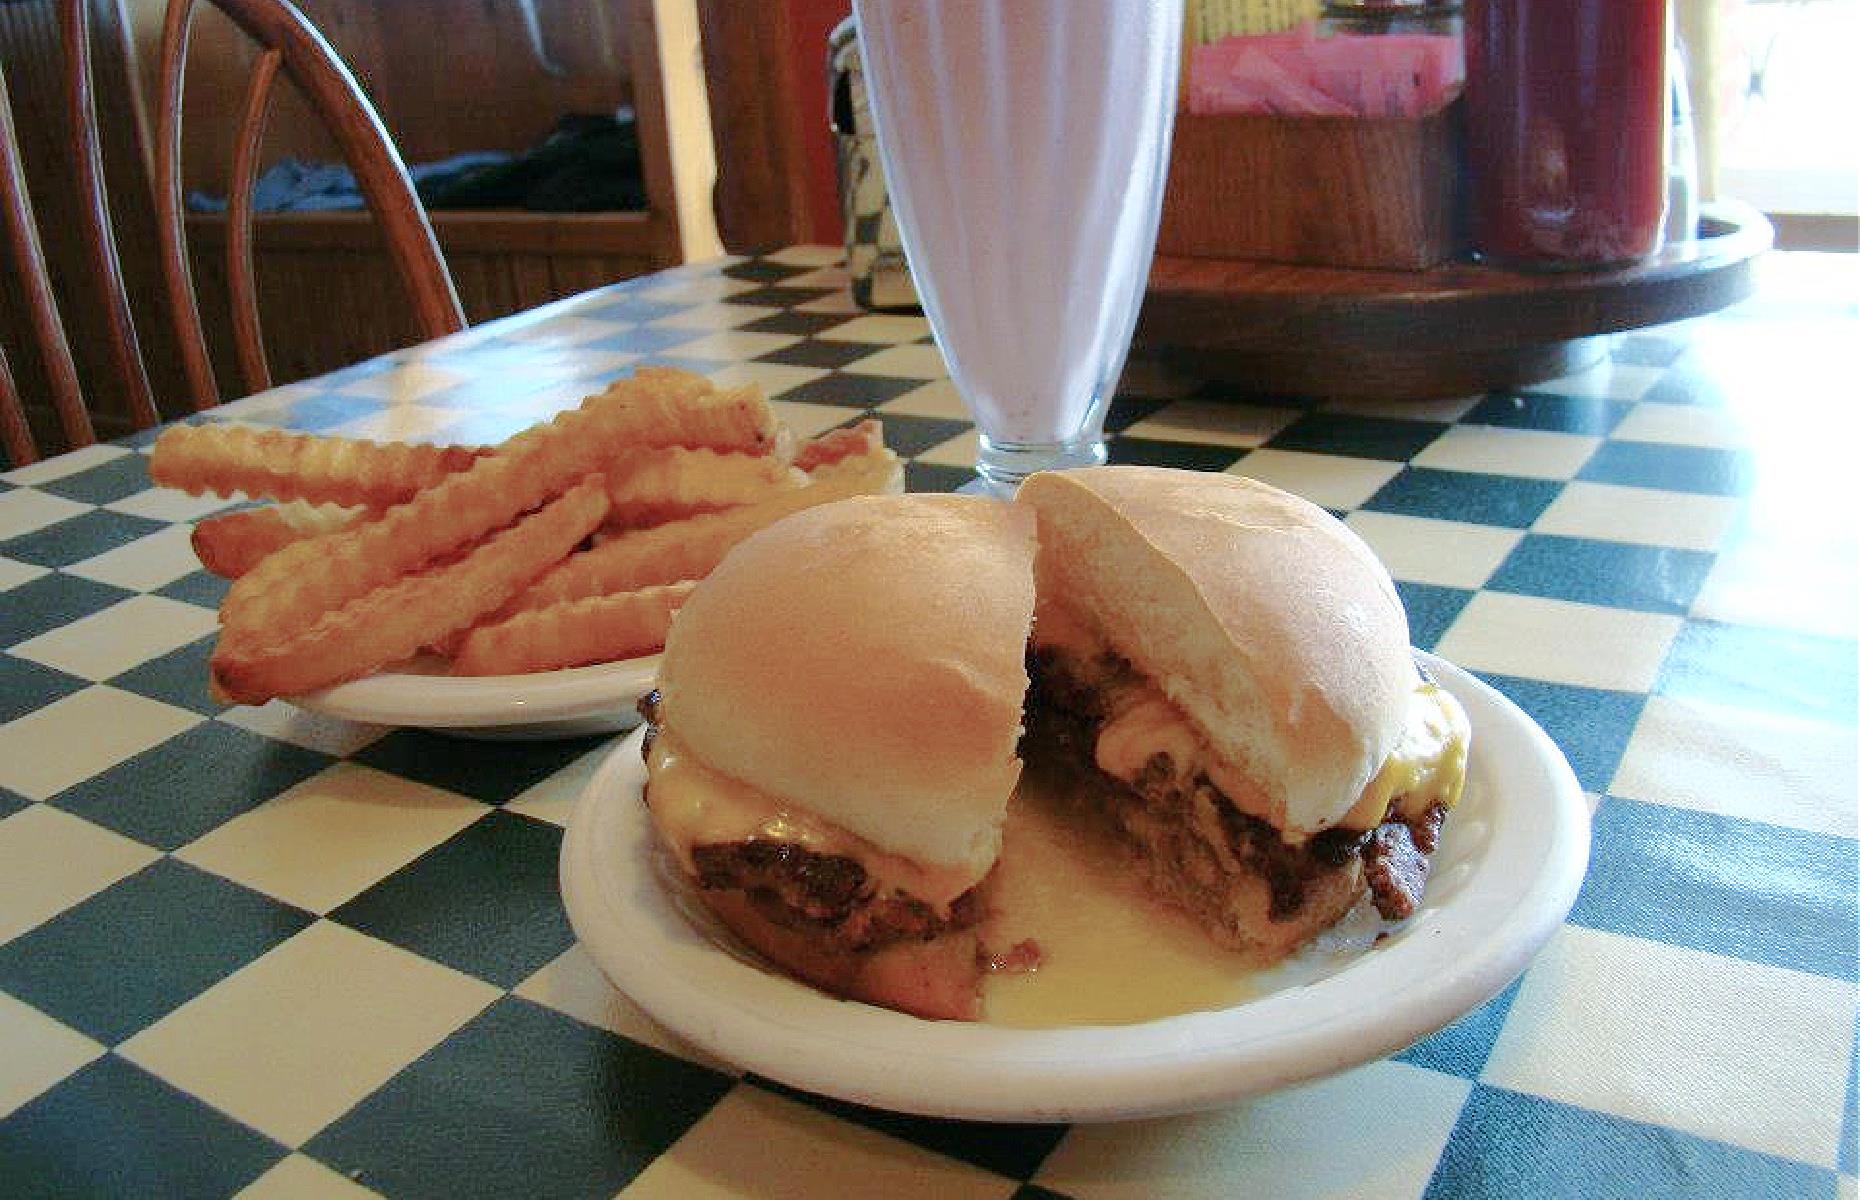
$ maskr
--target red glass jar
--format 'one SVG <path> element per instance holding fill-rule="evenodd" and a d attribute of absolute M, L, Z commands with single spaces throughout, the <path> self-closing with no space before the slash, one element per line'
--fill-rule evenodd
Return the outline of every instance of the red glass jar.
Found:
<path fill-rule="evenodd" d="M 1475 250 L 1484 261 L 1527 268 L 1587 268 L 1629 263 L 1653 253 L 1660 245 L 1666 199 L 1667 0 L 1466 0 L 1463 16 L 1467 73 L 1465 96 L 1470 217 Z"/>

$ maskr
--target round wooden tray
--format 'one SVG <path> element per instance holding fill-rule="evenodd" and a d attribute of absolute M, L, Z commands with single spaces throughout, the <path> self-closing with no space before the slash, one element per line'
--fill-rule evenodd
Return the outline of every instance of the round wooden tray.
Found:
<path fill-rule="evenodd" d="M 1162 256 L 1155 260 L 1134 344 L 1138 353 L 1154 353 L 1243 393 L 1395 400 L 1457 396 L 1537 382 L 1587 367 L 1606 351 L 1600 336 L 1713 312 L 1746 297 L 1753 287 L 1753 262 L 1774 240 L 1768 219 L 1747 205 L 1725 202 L 1706 206 L 1699 239 L 1667 247 L 1651 259 L 1627 268 L 1600 272 L 1521 273 L 1459 261 L 1421 272 L 1362 270 Z"/>

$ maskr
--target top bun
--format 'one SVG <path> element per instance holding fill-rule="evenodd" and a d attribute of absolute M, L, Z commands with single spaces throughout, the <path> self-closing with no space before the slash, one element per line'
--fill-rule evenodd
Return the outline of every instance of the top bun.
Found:
<path fill-rule="evenodd" d="M 661 721 L 705 765 L 913 860 L 983 876 L 998 855 L 1001 823 L 1021 766 L 1015 754 L 1027 681 L 1023 660 L 1033 612 L 1034 516 L 1023 507 L 973 496 L 864 496 L 810 509 L 778 522 L 738 545 L 693 594 L 673 624 L 659 675 Z"/>
<path fill-rule="evenodd" d="M 1225 774 L 1239 773 L 1253 785 L 1234 801 L 1293 837 L 1328 829 L 1348 813 L 1396 743 L 1416 680 L 1404 611 L 1385 568 L 1355 534 L 1319 507 L 1268 486 L 1236 476 L 1140 467 L 1101 467 L 1032 476 L 1016 496 L 1040 514 L 1039 580 L 1043 599 L 1069 610 L 1159 687 L 1205 738 Z"/>

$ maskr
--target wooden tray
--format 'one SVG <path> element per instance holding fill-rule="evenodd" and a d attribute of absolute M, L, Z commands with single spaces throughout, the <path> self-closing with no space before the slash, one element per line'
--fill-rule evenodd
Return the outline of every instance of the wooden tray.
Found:
<path fill-rule="evenodd" d="M 1648 261 L 1615 271 L 1529 274 L 1458 262 L 1418 272 L 1292 266 L 1259 262 L 1158 256 L 1134 341 L 1136 352 L 1157 354 L 1195 373 L 1229 384 L 1237 393 L 1389 400 L 1429 399 L 1520 386 L 1579 370 L 1599 359 L 1604 349 L 1598 336 L 1714 312 L 1747 296 L 1753 287 L 1752 263 L 1774 240 L 1768 219 L 1745 204 L 1725 202 L 1707 206 L 1699 239 L 1668 247 Z"/>

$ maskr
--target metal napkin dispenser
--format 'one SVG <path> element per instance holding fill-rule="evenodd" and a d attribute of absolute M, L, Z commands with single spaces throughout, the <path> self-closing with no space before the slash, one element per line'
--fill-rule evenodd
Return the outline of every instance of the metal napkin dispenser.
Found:
<path fill-rule="evenodd" d="M 886 187 L 861 67 L 855 18 L 847 17 L 829 36 L 829 119 L 836 141 L 838 177 L 845 231 L 846 264 L 853 298 L 862 307 L 878 310 L 909 310 L 919 306 Z"/>

